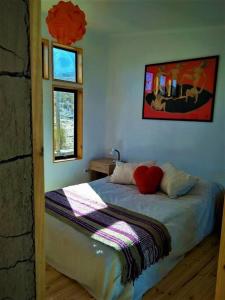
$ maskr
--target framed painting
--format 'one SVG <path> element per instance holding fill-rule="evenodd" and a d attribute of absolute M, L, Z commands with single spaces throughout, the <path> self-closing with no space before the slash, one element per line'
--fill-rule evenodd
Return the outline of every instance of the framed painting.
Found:
<path fill-rule="evenodd" d="M 198 58 L 147 65 L 145 67 L 144 88 L 143 105 L 142 119 L 160 119 L 171 120 L 194 121 L 212 122 L 215 96 L 217 72 L 219 56 L 212 56 L 208 57 Z"/>

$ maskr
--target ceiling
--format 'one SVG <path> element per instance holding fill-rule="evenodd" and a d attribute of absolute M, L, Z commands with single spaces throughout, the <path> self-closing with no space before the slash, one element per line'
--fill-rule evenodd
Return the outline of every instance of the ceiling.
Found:
<path fill-rule="evenodd" d="M 72 0 L 73 4 L 78 4 L 81 9 L 85 12 L 88 25 L 87 24 L 87 29 L 104 33 L 109 34 L 139 33 L 147 31 L 162 30 L 169 30 L 202 27 L 221 26 L 225 26 L 225 0 L 76 0 Z M 58 1 L 52 0 L 42 0 L 42 11 L 46 13 L 53 5 L 58 3 Z"/>

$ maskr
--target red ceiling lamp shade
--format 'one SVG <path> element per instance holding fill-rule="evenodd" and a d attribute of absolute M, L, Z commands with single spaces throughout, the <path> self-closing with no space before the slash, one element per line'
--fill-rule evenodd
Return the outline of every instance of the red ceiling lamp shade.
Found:
<path fill-rule="evenodd" d="M 46 18 L 46 22 L 48 26 L 49 33 L 58 41 L 56 42 L 66 45 L 70 45 L 75 42 L 82 38 L 86 31 L 85 26 L 86 26 L 85 13 L 80 9 L 78 5 L 74 5 L 71 1 L 67 2 L 61 1 L 56 5 L 55 5 L 48 11 L 48 15 Z"/>

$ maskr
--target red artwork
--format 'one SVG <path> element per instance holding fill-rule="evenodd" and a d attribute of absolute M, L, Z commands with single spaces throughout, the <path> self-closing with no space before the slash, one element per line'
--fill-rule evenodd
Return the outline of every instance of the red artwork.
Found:
<path fill-rule="evenodd" d="M 48 11 L 48 15 L 46 19 L 46 22 L 48 26 L 49 33 L 55 38 L 56 38 L 57 42 L 66 45 L 70 45 L 75 42 L 82 38 L 86 31 L 85 26 L 86 26 L 85 13 L 80 9 L 78 5 L 75 6 L 71 1 L 67 2 L 61 1 L 56 5 L 55 5 Z"/>
<path fill-rule="evenodd" d="M 212 121 L 213 117 L 213 112 L 218 62 L 218 56 L 213 56 L 211 57 L 199 58 L 172 62 L 148 65 L 145 66 L 145 79 L 144 88 L 143 111 L 143 119 L 156 119 L 179 120 L 202 121 Z"/>

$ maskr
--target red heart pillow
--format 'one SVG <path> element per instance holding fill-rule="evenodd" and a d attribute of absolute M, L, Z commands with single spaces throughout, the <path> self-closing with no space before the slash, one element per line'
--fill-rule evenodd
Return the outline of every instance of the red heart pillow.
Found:
<path fill-rule="evenodd" d="M 159 188 L 160 183 L 163 176 L 163 172 L 162 169 L 156 166 L 146 167 L 148 166 L 140 166 L 135 169 L 133 176 L 139 191 L 143 194 L 152 194 L 156 193 Z"/>

